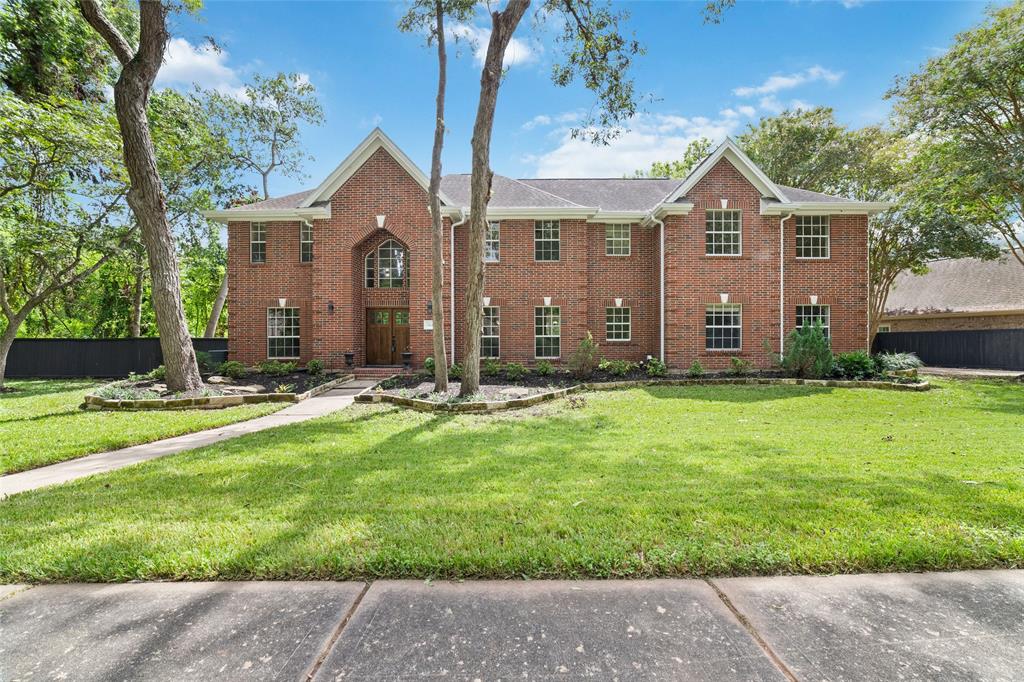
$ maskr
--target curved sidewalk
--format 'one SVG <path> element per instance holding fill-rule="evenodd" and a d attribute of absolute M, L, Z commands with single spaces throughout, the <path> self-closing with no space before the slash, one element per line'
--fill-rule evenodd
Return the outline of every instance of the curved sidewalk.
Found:
<path fill-rule="evenodd" d="M 140 462 L 201 447 L 243 435 L 319 417 L 345 408 L 354 401 L 354 396 L 373 386 L 376 380 L 354 380 L 327 392 L 268 415 L 216 428 L 106 452 L 96 453 L 75 459 L 0 477 L 0 499 L 12 494 L 67 482 L 90 475 L 111 471 Z"/>

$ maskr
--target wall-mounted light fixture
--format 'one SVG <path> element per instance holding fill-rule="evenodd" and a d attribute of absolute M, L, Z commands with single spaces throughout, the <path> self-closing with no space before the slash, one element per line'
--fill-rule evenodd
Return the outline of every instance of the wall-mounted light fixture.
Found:
<path fill-rule="evenodd" d="M 335 307 L 333 301 L 329 301 L 327 304 L 327 309 L 328 313 L 333 314 Z"/>
<path fill-rule="evenodd" d="M 385 225 L 386 215 L 377 215 L 376 218 L 377 225 L 379 229 L 383 229 Z"/>
<path fill-rule="evenodd" d="M 614 300 L 616 308 L 617 307 L 622 307 L 623 298 L 615 298 Z"/>
<path fill-rule="evenodd" d="M 722 304 L 725 304 L 729 302 L 729 294 L 727 293 L 720 293 L 720 300 Z"/>
<path fill-rule="evenodd" d="M 285 307 L 287 303 L 287 299 L 282 297 L 278 299 L 279 307 Z"/>
<path fill-rule="evenodd" d="M 811 305 L 817 305 L 818 300 L 818 296 L 816 295 L 811 295 L 810 298 Z"/>
<path fill-rule="evenodd" d="M 544 297 L 543 299 L 545 307 L 546 306 L 550 306 L 551 304 L 552 298 L 550 297 Z"/>
<path fill-rule="evenodd" d="M 428 315 L 432 315 L 433 310 L 432 301 L 427 301 L 426 306 L 426 314 Z"/>

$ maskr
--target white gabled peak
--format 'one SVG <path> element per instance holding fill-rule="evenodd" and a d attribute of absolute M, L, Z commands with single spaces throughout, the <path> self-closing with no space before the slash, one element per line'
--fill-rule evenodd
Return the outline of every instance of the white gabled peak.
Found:
<path fill-rule="evenodd" d="M 380 128 L 376 127 L 301 204 L 303 208 L 313 206 L 316 202 L 328 200 L 378 149 L 383 148 L 425 191 L 429 191 L 429 179 L 416 165 Z M 441 192 L 440 197 L 442 204 L 451 205 L 450 200 Z"/>
<path fill-rule="evenodd" d="M 773 198 L 788 204 L 789 200 L 785 194 L 742 150 L 730 137 L 726 137 L 724 141 L 702 162 L 690 172 L 683 182 L 665 199 L 665 203 L 674 202 L 683 197 L 724 157 L 764 196 Z"/>

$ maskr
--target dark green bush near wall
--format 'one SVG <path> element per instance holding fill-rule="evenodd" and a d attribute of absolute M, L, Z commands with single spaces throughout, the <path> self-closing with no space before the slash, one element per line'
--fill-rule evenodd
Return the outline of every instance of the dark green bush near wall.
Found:
<path fill-rule="evenodd" d="M 876 376 L 878 372 L 875 361 L 867 351 L 859 350 L 836 355 L 834 359 L 834 372 L 837 376 L 848 379 L 866 379 Z"/>
<path fill-rule="evenodd" d="M 806 325 L 793 331 L 787 336 L 784 351 L 781 358 L 781 364 L 784 370 L 791 375 L 798 378 L 821 378 L 832 372 L 833 358 L 829 340 L 825 335 L 820 322 L 816 322 L 814 326 Z"/>

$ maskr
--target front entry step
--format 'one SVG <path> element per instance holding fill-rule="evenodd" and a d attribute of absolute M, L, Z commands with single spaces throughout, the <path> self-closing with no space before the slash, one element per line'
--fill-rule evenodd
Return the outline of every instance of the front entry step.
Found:
<path fill-rule="evenodd" d="M 396 366 L 380 366 L 358 367 L 351 370 L 357 379 L 370 378 L 374 378 L 383 379 L 398 374 L 410 374 L 412 370 L 406 370 L 400 365 Z"/>

